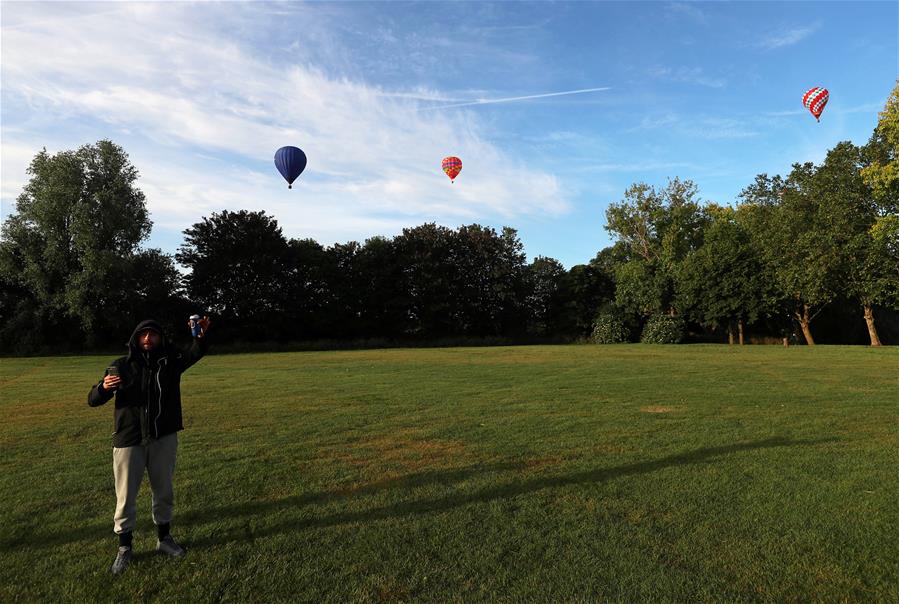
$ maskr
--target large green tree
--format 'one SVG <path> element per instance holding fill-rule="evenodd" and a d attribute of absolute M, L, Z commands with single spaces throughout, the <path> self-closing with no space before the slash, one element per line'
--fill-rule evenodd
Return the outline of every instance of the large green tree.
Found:
<path fill-rule="evenodd" d="M 575 332 L 578 336 L 586 336 L 592 333 L 597 315 L 601 308 L 610 304 L 616 298 L 616 268 L 628 260 L 627 246 L 620 241 L 601 250 L 586 265 L 575 265 L 568 271 L 568 277 L 571 284 L 571 303 Z"/>
<path fill-rule="evenodd" d="M 680 265 L 677 275 L 677 299 L 679 308 L 683 309 L 686 315 L 704 325 L 727 328 L 729 342 L 733 345 L 735 330 L 740 344 L 744 344 L 744 328 L 746 324 L 755 322 L 767 311 L 765 287 L 769 287 L 760 256 L 753 245 L 749 234 L 736 218 L 737 211 L 727 207 L 710 206 L 706 209 L 712 220 L 706 228 L 702 246 L 688 255 Z"/>
<path fill-rule="evenodd" d="M 408 327 L 408 298 L 404 285 L 402 264 L 393 240 L 381 236 L 369 238 L 359 250 L 355 257 L 357 279 L 354 293 L 363 300 L 360 318 L 360 327 L 362 335 L 386 338 L 395 338 L 405 333 Z"/>
<path fill-rule="evenodd" d="M 866 232 L 860 233 L 854 238 L 852 246 L 852 263 L 850 267 L 849 280 L 851 291 L 861 303 L 872 346 L 879 346 L 881 342 L 875 323 L 873 310 L 875 305 L 899 310 L 899 215 L 877 216 Z"/>
<path fill-rule="evenodd" d="M 424 337 L 439 337 L 458 333 L 454 315 L 454 300 L 456 281 L 453 269 L 454 235 L 450 229 L 430 222 L 413 228 L 406 228 L 394 240 L 403 267 L 402 276 L 408 298 L 409 326 L 408 335 Z"/>
<path fill-rule="evenodd" d="M 871 262 L 876 256 L 871 245 L 870 231 L 877 217 L 877 207 L 860 174 L 865 156 L 861 149 L 848 142 L 841 142 L 829 151 L 823 163 L 817 166 L 810 163 L 795 164 L 786 181 L 761 175 L 741 193 L 747 215 L 752 217 L 752 233 L 783 297 L 791 301 L 792 313 L 809 345 L 815 344 L 811 328 L 812 321 L 827 305 L 845 295 L 854 295 L 862 299 L 873 343 L 878 343 L 869 306 L 874 302 L 870 281 L 878 274 Z"/>
<path fill-rule="evenodd" d="M 325 251 L 327 262 L 325 269 L 327 288 L 327 301 L 320 320 L 328 337 L 349 338 L 379 337 L 384 338 L 395 338 L 403 335 L 407 327 L 408 314 L 402 267 L 393 240 L 383 237 L 372 237 L 362 245 L 353 241 L 343 244 L 335 244 Z"/>
<path fill-rule="evenodd" d="M 678 265 L 692 251 L 701 245 L 703 228 L 707 221 L 698 198 L 698 189 L 692 181 L 674 178 L 661 191 L 644 183 L 637 183 L 626 189 L 622 202 L 610 204 L 606 212 L 606 229 L 618 238 L 627 250 L 628 261 L 618 265 L 615 272 L 616 290 L 616 303 L 624 309 L 646 316 L 655 313 L 665 312 L 672 315 L 677 314 L 674 281 Z"/>
<path fill-rule="evenodd" d="M 795 164 L 786 181 L 761 175 L 741 193 L 742 203 L 751 207 L 754 220 L 752 233 L 783 297 L 790 301 L 790 313 L 799 326 L 808 345 L 815 345 L 810 325 L 821 310 L 837 296 L 841 256 L 831 243 L 826 207 L 816 193 L 814 180 L 816 169 L 811 162 L 803 164 Z"/>
<path fill-rule="evenodd" d="M 877 346 L 881 342 L 875 325 L 873 307 L 876 305 L 895 308 L 899 307 L 899 259 L 892 244 L 899 221 L 899 86 L 895 86 L 879 118 L 878 124 L 868 143 L 862 150 L 860 177 L 868 188 L 866 194 L 871 202 L 867 205 L 868 218 L 863 225 L 864 229 L 856 233 L 852 249 L 853 255 L 850 267 L 850 283 L 853 293 L 861 302 L 872 345 Z"/>
<path fill-rule="evenodd" d="M 526 267 L 523 246 L 514 229 L 505 226 L 499 234 L 494 229 L 476 224 L 460 226 L 454 234 L 454 239 L 451 274 L 456 275 L 454 312 L 456 324 L 462 333 L 474 335 L 509 335 L 514 331 L 524 332 L 526 321 Z"/>
<path fill-rule="evenodd" d="M 862 171 L 862 176 L 872 189 L 873 194 L 881 204 L 891 205 L 894 213 L 899 202 L 899 79 L 893 89 L 883 109 L 879 115 L 878 124 L 869 143 L 870 162 Z"/>
<path fill-rule="evenodd" d="M 571 298 L 570 278 L 561 263 L 552 258 L 537 256 L 527 268 L 527 293 L 525 299 L 528 317 L 528 331 L 534 335 L 545 336 L 567 333 L 573 330 L 570 302 Z"/>
<path fill-rule="evenodd" d="M 188 297 L 200 306 L 199 310 L 217 314 L 222 320 L 217 330 L 227 337 L 238 334 L 256 340 L 280 339 L 284 328 L 282 322 L 289 304 L 290 260 L 289 246 L 276 220 L 263 211 L 251 212 L 244 210 L 236 212 L 225 210 L 202 219 L 184 231 L 185 239 L 176 255 L 177 261 L 191 270 L 186 280 Z"/>
<path fill-rule="evenodd" d="M 332 258 L 321 244 L 311 239 L 290 239 L 288 246 L 285 281 L 283 285 L 288 303 L 285 315 L 284 335 L 291 339 L 310 340 L 330 336 L 331 325 L 327 322 L 329 309 L 332 299 Z"/>
<path fill-rule="evenodd" d="M 137 187 L 138 172 L 122 148 L 107 139 L 83 147 L 50 155 L 45 148 L 34 157 L 28 168 L 29 180 L 16 201 L 16 211 L 7 218 L 2 227 L 3 240 L 0 244 L 0 277 L 5 291 L 16 291 L 20 297 L 12 309 L 7 298 L 2 315 L 12 318 L 10 325 L 29 324 L 36 332 L 43 332 L 44 342 L 72 346 L 78 341 L 93 346 L 109 340 L 113 329 L 130 320 L 128 278 L 139 244 L 148 237 L 151 227 L 144 195 Z M 15 333 L 6 330 L 6 337 L 15 337 Z"/>
<path fill-rule="evenodd" d="M 843 290 L 860 303 L 867 326 L 871 345 L 879 347 L 880 341 L 874 319 L 873 306 L 891 304 L 891 273 L 882 249 L 873 237 L 872 229 L 877 221 L 894 211 L 896 200 L 881 203 L 862 177 L 862 171 L 869 156 L 869 150 L 859 148 L 848 142 L 841 142 L 832 149 L 816 173 L 814 191 L 828 220 L 821 230 L 827 235 L 821 246 L 823 254 L 832 254 L 841 265 L 841 273 L 844 277 Z"/>
<path fill-rule="evenodd" d="M 515 230 L 507 227 L 498 234 L 494 229 L 475 224 L 463 226 L 455 231 L 432 223 L 405 230 L 394 241 L 397 260 L 401 267 L 410 336 L 439 337 L 454 335 L 506 335 L 524 331 L 526 323 L 526 268 L 523 248 Z"/>

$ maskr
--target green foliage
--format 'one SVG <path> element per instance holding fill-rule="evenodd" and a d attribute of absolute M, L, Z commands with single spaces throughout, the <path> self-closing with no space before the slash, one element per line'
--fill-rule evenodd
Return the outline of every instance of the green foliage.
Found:
<path fill-rule="evenodd" d="M 810 163 L 796 164 L 785 182 L 762 175 L 741 194 L 747 205 L 748 225 L 755 245 L 762 253 L 762 261 L 773 276 L 781 298 L 791 300 L 793 317 L 801 324 L 808 343 L 812 343 L 810 323 L 820 310 L 848 289 L 857 294 L 862 286 L 852 284 L 866 279 L 860 260 L 867 245 L 862 241 L 874 220 L 875 212 L 870 193 L 860 176 L 865 154 L 849 142 L 841 142 L 829 151 L 824 162 L 819 167 Z"/>
<path fill-rule="evenodd" d="M 618 260 L 618 252 L 621 246 L 617 245 L 602 250 L 587 264 L 575 265 L 567 272 L 566 279 L 570 284 L 571 289 L 568 321 L 574 323 L 574 333 L 579 336 L 587 336 L 591 333 L 595 316 L 599 307 L 614 300 L 615 296 L 615 265 Z"/>
<path fill-rule="evenodd" d="M 646 315 L 671 309 L 674 305 L 674 276 L 678 266 L 689 253 L 701 245 L 703 228 L 708 219 L 697 199 L 698 191 L 695 183 L 674 178 L 662 191 L 643 183 L 634 184 L 626 191 L 624 201 L 610 205 L 606 212 L 606 229 L 616 236 L 626 250 L 627 262 L 618 265 L 615 270 L 616 292 L 616 303 L 622 308 L 635 313 Z"/>
<path fill-rule="evenodd" d="M 408 323 L 407 298 L 404 287 L 402 260 L 399 255 L 394 240 L 383 237 L 374 237 L 367 240 L 359 250 L 354 260 L 355 267 L 353 272 L 357 280 L 344 289 L 347 296 L 352 296 L 360 301 L 358 328 L 355 336 L 391 338 L 406 332 Z M 332 337 L 338 332 L 331 331 Z"/>
<path fill-rule="evenodd" d="M 526 255 L 516 230 L 509 227 L 503 227 L 500 233 L 489 227 L 474 224 L 460 226 L 453 234 L 452 255 L 447 269 L 454 278 L 452 307 L 455 333 L 494 335 L 516 331 L 523 332 L 527 321 L 525 298 L 527 289 L 526 270 Z"/>
<path fill-rule="evenodd" d="M 862 271 L 866 278 L 860 280 L 858 295 L 863 302 L 872 303 L 899 310 L 899 216 L 892 215 L 878 218 L 872 226 L 864 240 L 866 246 L 861 255 L 863 260 Z"/>
<path fill-rule="evenodd" d="M 526 293 L 527 285 L 525 255 L 516 231 L 505 226 L 499 235 L 494 229 L 475 224 L 461 227 L 456 231 L 432 223 L 405 230 L 394 240 L 403 261 L 403 274 L 411 334 L 435 337 L 451 335 L 494 335 L 523 331 L 527 323 Z"/>
<path fill-rule="evenodd" d="M 30 177 L 16 203 L 16 211 L 7 218 L 2 227 L 3 240 L 0 244 L 0 277 L 4 290 L 19 292 L 24 306 L 11 307 L 4 301 L 3 315 L 10 315 L 14 324 L 25 322 L 45 333 L 45 341 L 101 343 L 110 326 L 131 321 L 129 310 L 133 307 L 133 291 L 122 284 L 129 278 L 130 266 L 137 262 L 138 244 L 149 236 L 151 226 L 143 193 L 135 186 L 139 174 L 121 148 L 106 139 L 95 144 L 51 155 L 44 150 L 35 156 L 27 170 Z M 10 331 L 8 323 L 0 336 L 3 341 L 16 340 L 23 334 L 18 330 Z M 161 256 L 164 273 L 171 267 L 171 259 Z"/>
<path fill-rule="evenodd" d="M 564 328 L 570 326 L 561 324 L 571 310 L 569 302 L 571 292 L 570 281 L 562 264 L 555 259 L 539 256 L 527 267 L 528 293 L 526 301 L 531 333 L 538 335 L 550 335 L 553 328 Z"/>
<path fill-rule="evenodd" d="M 669 305 L 668 301 L 672 300 L 670 292 L 673 286 L 672 276 L 661 268 L 659 261 L 648 261 L 641 259 L 635 259 L 618 265 L 615 269 L 615 302 L 619 307 L 632 313 L 644 316 L 664 312 Z"/>
<path fill-rule="evenodd" d="M 686 330 L 684 321 L 681 317 L 658 314 L 650 317 L 644 327 L 640 339 L 641 343 L 654 344 L 677 344 L 683 342 Z"/>
<path fill-rule="evenodd" d="M 628 340 L 628 330 L 620 314 L 610 309 L 603 309 L 596 317 L 591 335 L 591 341 L 597 344 L 610 344 L 623 343 Z"/>
<path fill-rule="evenodd" d="M 229 328 L 239 326 L 254 337 L 265 338 L 273 337 L 278 327 L 273 317 L 284 312 L 287 306 L 286 293 L 290 290 L 284 286 L 290 281 L 287 270 L 288 244 L 276 220 L 263 211 L 255 212 L 225 210 L 195 224 L 184 231 L 185 239 L 176 256 L 179 262 L 190 269 L 186 282 L 189 297 L 200 306 L 202 312 L 216 314 Z"/>
<path fill-rule="evenodd" d="M 879 118 L 878 124 L 868 146 L 869 158 L 870 162 L 861 172 L 863 177 L 877 198 L 891 205 L 894 213 L 899 202 L 899 79 L 893 89 Z"/>
<path fill-rule="evenodd" d="M 752 243 L 750 236 L 737 219 L 737 212 L 732 209 L 712 206 L 708 210 L 713 219 L 706 227 L 703 246 L 689 254 L 680 265 L 676 276 L 677 306 L 685 314 L 702 324 L 717 327 L 742 320 L 747 323 L 753 323 L 768 311 L 767 301 L 770 297 L 766 290 L 771 286 L 770 275 L 766 272 L 757 249 Z"/>

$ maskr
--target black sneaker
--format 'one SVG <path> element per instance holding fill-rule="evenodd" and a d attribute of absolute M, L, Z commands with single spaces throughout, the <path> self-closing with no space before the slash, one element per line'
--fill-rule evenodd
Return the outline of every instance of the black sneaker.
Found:
<path fill-rule="evenodd" d="M 119 546 L 116 558 L 111 568 L 111 574 L 118 575 L 124 572 L 129 565 L 132 559 L 132 548 L 127 546 Z"/>
<path fill-rule="evenodd" d="M 162 553 L 174 558 L 180 558 L 186 554 L 185 550 L 177 544 L 177 543 L 170 534 L 157 541 L 156 551 Z"/>

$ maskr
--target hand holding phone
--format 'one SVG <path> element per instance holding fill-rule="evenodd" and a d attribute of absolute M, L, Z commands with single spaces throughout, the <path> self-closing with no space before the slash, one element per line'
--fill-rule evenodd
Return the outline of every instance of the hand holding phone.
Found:
<path fill-rule="evenodd" d="M 106 368 L 106 374 L 103 380 L 103 389 L 115 391 L 121 384 L 121 378 L 119 374 L 119 368 L 115 366 L 111 366 Z"/>

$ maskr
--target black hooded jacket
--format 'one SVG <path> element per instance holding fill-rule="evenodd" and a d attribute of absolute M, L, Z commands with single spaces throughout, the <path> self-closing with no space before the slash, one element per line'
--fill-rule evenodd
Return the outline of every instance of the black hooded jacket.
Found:
<path fill-rule="evenodd" d="M 201 358 L 206 350 L 206 337 L 195 338 L 190 348 L 182 351 L 166 342 L 161 326 L 156 321 L 148 320 L 140 323 L 135 329 L 128 343 L 129 354 L 115 360 L 111 365 L 117 367 L 122 381 L 117 391 L 108 391 L 102 386 L 103 380 L 93 386 L 88 396 L 88 404 L 92 407 L 103 405 L 115 395 L 113 447 L 129 447 L 148 443 L 150 439 L 157 439 L 183 429 L 180 392 L 180 375 Z M 137 334 L 147 328 L 158 332 L 162 338 L 161 346 L 149 353 L 142 351 L 138 345 Z"/>

